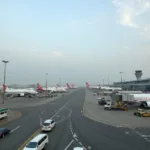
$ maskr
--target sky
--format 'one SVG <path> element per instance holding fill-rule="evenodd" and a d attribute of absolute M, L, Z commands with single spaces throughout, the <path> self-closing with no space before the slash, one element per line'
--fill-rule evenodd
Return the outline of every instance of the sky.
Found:
<path fill-rule="evenodd" d="M 77 85 L 84 85 L 87 80 L 91 84 L 102 84 L 103 80 L 106 85 L 108 82 L 112 83 L 116 81 L 120 81 L 120 72 L 122 72 L 123 79 L 124 81 L 135 79 L 134 71 L 138 69 L 142 69 L 143 73 L 142 79 L 150 77 L 150 68 L 149 70 L 150 59 L 150 0 L 78 0 L 31 0 L 22 1 L 18 0 L 0 0 L 0 60 L 9 60 L 7 67 L 7 73 L 6 84 L 31 84 L 39 82 L 44 85 L 47 73 L 48 85 L 55 85 L 60 82 L 60 77 L 62 84 L 69 83 L 73 83 Z M 4 64 L 0 62 L 0 84 L 3 83 Z"/>

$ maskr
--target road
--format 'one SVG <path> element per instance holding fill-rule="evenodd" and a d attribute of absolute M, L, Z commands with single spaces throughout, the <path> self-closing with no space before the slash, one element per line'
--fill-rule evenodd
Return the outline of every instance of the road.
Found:
<path fill-rule="evenodd" d="M 0 146 L 1 150 L 16 150 L 35 132 L 39 129 L 40 125 L 40 118 L 44 119 L 51 118 L 51 117 L 58 123 L 52 132 L 47 133 L 49 137 L 49 144 L 47 149 L 58 150 L 72 150 L 74 146 L 82 146 L 86 149 L 101 150 L 99 149 L 106 150 L 111 150 L 113 149 L 118 150 L 122 149 L 123 150 L 139 150 L 143 149 L 145 150 L 150 149 L 150 144 L 146 141 L 140 136 L 132 130 L 127 128 L 119 128 L 100 123 L 91 120 L 83 116 L 82 113 L 83 104 L 85 99 L 85 89 L 81 89 L 71 94 L 64 96 L 59 99 L 40 106 L 24 108 L 22 108 L 22 117 L 6 125 L 14 131 L 12 133 L 3 139 L 0 140 Z"/>

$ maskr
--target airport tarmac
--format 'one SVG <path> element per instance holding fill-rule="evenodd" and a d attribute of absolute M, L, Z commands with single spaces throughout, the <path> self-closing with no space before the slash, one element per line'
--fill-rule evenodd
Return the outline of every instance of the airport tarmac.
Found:
<path fill-rule="evenodd" d="M 37 98 L 39 97 L 32 98 L 18 97 L 10 99 L 5 99 L 5 104 L 2 104 L 2 97 L 0 100 L 0 107 L 4 107 L 12 109 L 25 107 L 32 107 L 42 105 L 55 100 L 63 96 L 68 95 L 77 90 L 71 90 L 69 91 L 67 92 L 69 93 L 59 93 L 55 94 L 58 96 L 52 97 L 45 97 Z"/>
<path fill-rule="evenodd" d="M 83 116 L 82 112 L 83 104 L 85 100 L 85 89 L 81 89 L 62 97 L 52 102 L 45 104 L 33 107 L 27 107 L 21 108 L 22 112 L 22 117 L 19 118 L 5 125 L 5 127 L 11 129 L 11 134 L 0 140 L 0 149 L 5 150 L 20 150 L 35 136 L 40 133 L 40 129 L 41 121 L 50 118 L 54 119 L 56 122 L 56 126 L 52 132 L 48 132 L 47 134 L 49 138 L 49 144 L 47 145 L 47 149 L 58 150 L 73 150 L 73 147 L 78 146 L 82 147 L 86 150 L 91 150 L 89 149 L 96 150 L 105 149 L 110 150 L 114 149 L 116 150 L 120 149 L 125 150 L 142 150 L 140 149 L 148 150 L 150 147 L 150 143 L 146 141 L 134 132 L 129 130 L 125 128 L 118 128 L 108 125 L 94 121 L 88 118 Z"/>
<path fill-rule="evenodd" d="M 89 118 L 96 121 L 111 125 L 118 127 L 127 127 L 133 129 L 147 127 L 149 127 L 150 123 L 150 118 L 146 117 L 138 117 L 133 115 L 133 113 L 138 109 L 136 108 L 129 108 L 129 110 L 128 111 L 110 110 L 104 110 L 103 106 L 98 105 L 97 97 L 102 97 L 100 95 L 96 96 L 93 95 L 93 92 L 92 92 L 87 89 L 86 88 L 85 95 L 84 111 L 84 115 Z M 111 98 L 109 97 L 104 97 L 106 98 L 106 100 Z"/>

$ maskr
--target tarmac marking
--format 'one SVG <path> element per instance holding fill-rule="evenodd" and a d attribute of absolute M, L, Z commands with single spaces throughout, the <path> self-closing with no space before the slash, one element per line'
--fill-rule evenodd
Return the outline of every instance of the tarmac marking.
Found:
<path fill-rule="evenodd" d="M 124 132 L 127 134 L 129 134 L 129 132 Z"/>
<path fill-rule="evenodd" d="M 69 102 L 67 102 L 57 111 L 56 112 L 51 118 L 51 119 L 55 117 L 67 104 Z"/>
<path fill-rule="evenodd" d="M 17 150 L 23 150 L 23 149 L 28 142 L 41 132 L 41 129 L 39 129 L 31 135 L 24 143 L 22 146 L 21 144 L 21 147 Z"/>
<path fill-rule="evenodd" d="M 41 114 L 45 113 L 43 112 L 45 111 L 41 111 Z"/>
<path fill-rule="evenodd" d="M 18 150 L 22 150 L 28 142 L 38 134 L 42 131 L 41 130 L 40 127 L 36 132 L 31 135 L 24 143 Z M 56 112 L 51 118 L 51 119 L 55 117 L 67 104 L 69 102 L 66 102 L 58 111 L 54 111 Z"/>
<path fill-rule="evenodd" d="M 67 146 L 64 150 L 67 150 L 71 145 L 74 141 L 73 139 Z"/>
<path fill-rule="evenodd" d="M 77 144 L 80 144 L 84 150 L 87 150 L 83 145 L 79 139 L 78 139 L 77 135 L 73 132 L 71 120 L 71 113 L 70 116 L 70 130 L 74 139 L 79 143 Z M 71 112 L 72 114 L 72 109 Z M 69 109 L 69 108 L 68 107 L 68 109 Z"/>
<path fill-rule="evenodd" d="M 10 131 L 10 133 L 12 133 L 21 127 L 19 126 L 17 126 L 17 127 Z"/>

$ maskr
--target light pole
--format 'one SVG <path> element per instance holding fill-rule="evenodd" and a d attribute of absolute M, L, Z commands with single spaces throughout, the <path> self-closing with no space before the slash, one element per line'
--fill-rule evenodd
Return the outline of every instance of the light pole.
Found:
<path fill-rule="evenodd" d="M 6 78 L 6 64 L 10 61 L 3 60 L 2 61 L 4 64 L 4 81 L 3 94 L 3 102 L 2 102 L 4 105 L 5 95 L 5 90 Z"/>

